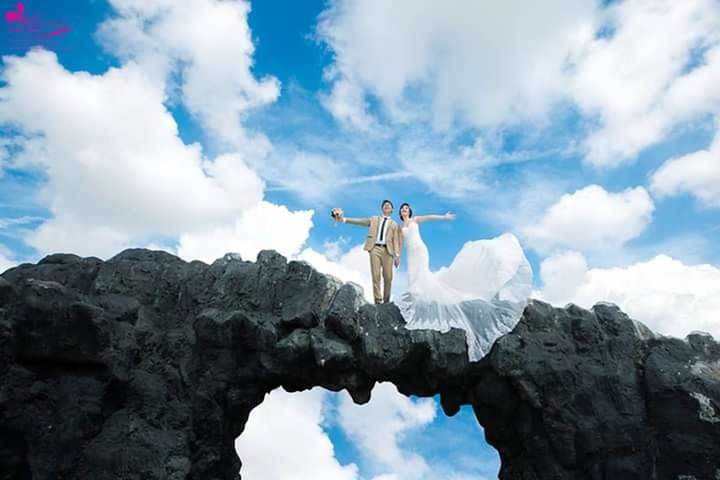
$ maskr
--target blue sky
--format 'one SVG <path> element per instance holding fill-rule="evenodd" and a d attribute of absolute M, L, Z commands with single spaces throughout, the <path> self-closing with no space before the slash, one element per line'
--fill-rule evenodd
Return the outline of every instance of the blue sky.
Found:
<path fill-rule="evenodd" d="M 261 248 L 272 248 L 369 290 L 367 255 L 359 249 L 365 234 L 361 229 L 330 222 L 329 209 L 341 205 L 349 216 L 376 215 L 382 199 L 411 203 L 416 214 L 457 212 L 456 221 L 422 225 L 433 270 L 448 265 L 466 242 L 510 232 L 517 236 L 534 271 L 534 296 L 561 306 L 571 301 L 588 308 L 598 301 L 612 301 L 656 331 L 681 337 L 693 329 L 719 334 L 720 252 L 716 239 L 720 233 L 720 8 L 716 0 L 595 1 L 555 0 L 541 6 L 520 2 L 457 2 L 441 6 L 431 1 L 243 1 L 193 0 L 182 7 L 168 0 L 94 0 L 66 2 L 27 0 L 24 13 L 48 32 L 66 25 L 70 30 L 49 40 L 13 30 L 18 24 L 4 20 L 0 49 L 0 271 L 60 250 L 107 258 L 127 247 L 163 248 L 184 258 L 210 261 L 232 250 L 252 260 Z M 428 466 L 438 466 L 424 434 L 470 437 L 466 424 L 449 422 L 441 416 L 397 432 L 411 440 L 400 452 L 418 451 Z M 361 479 L 388 473 L 388 467 L 361 460 L 369 453 L 330 415 L 325 425 L 339 462 L 359 464 Z M 401 417 L 416 406 L 396 402 L 382 414 Z M 317 395 L 311 401 L 331 409 L 338 397 Z M 485 448 L 469 439 L 463 448 L 470 455 Z M 402 264 L 394 289 L 399 293 L 405 282 Z M 403 479 L 426 475 L 420 471 L 395 473 Z M 17 2 L 3 2 L 3 14 Z"/>

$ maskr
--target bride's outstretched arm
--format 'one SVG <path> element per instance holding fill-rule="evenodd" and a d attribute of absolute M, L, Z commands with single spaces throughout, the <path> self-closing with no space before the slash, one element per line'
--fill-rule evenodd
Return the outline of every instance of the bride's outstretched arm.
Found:
<path fill-rule="evenodd" d="M 443 215 L 437 215 L 433 214 L 429 215 L 420 215 L 413 217 L 417 223 L 421 223 L 426 221 L 435 220 L 454 220 L 456 216 L 453 212 L 448 212 Z"/>

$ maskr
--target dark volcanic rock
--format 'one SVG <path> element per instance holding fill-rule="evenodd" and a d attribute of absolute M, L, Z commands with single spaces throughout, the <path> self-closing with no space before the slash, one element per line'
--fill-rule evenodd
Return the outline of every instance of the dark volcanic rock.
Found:
<path fill-rule="evenodd" d="M 288 392 L 319 386 L 335 391 L 346 389 L 359 404 L 368 401 L 374 382 L 392 381 L 402 393 L 426 396 L 440 394 L 443 411 L 453 416 L 462 404 L 471 404 L 488 440 L 501 453 L 501 479 L 720 479 L 720 345 L 707 335 L 694 334 L 683 340 L 657 336 L 612 305 L 599 303 L 590 312 L 572 305 L 562 309 L 532 300 L 515 330 L 500 339 L 481 362 L 469 363 L 463 332 L 408 331 L 395 305 L 368 305 L 357 288 L 319 273 L 303 262 L 290 262 L 273 251 L 262 252 L 254 264 L 229 254 L 209 265 L 197 261 L 188 263 L 165 252 L 131 248 L 106 261 L 63 254 L 49 255 L 36 265 L 24 264 L 0 275 L 0 479 L 237 479 L 241 464 L 234 450 L 234 439 L 241 434 L 250 411 L 262 402 L 266 393 L 282 385 Z"/>

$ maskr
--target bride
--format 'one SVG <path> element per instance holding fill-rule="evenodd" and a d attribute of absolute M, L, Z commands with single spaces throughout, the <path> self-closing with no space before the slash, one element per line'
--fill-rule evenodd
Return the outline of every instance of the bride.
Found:
<path fill-rule="evenodd" d="M 445 332 L 452 328 L 465 329 L 470 361 L 477 361 L 488 353 L 494 341 L 512 329 L 518 321 L 532 289 L 532 270 L 516 237 L 509 232 L 489 240 L 479 240 L 466 242 L 449 267 L 444 267 L 437 271 L 430 271 L 428 250 L 420 235 L 419 224 L 434 220 L 454 220 L 455 214 L 414 216 L 409 203 L 403 203 L 400 208 L 402 243 L 406 249 L 408 288 L 401 296 L 398 306 L 405 320 L 407 329 L 431 329 Z"/>

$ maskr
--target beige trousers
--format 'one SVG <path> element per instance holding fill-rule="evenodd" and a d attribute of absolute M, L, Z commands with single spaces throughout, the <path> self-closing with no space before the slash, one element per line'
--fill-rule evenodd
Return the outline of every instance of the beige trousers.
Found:
<path fill-rule="evenodd" d="M 391 287 L 393 275 L 393 257 L 388 251 L 386 247 L 376 245 L 369 251 L 374 300 L 376 304 L 383 303 L 389 303 L 390 299 Z M 381 298 L 380 284 L 381 276 L 383 281 L 383 294 Z"/>

